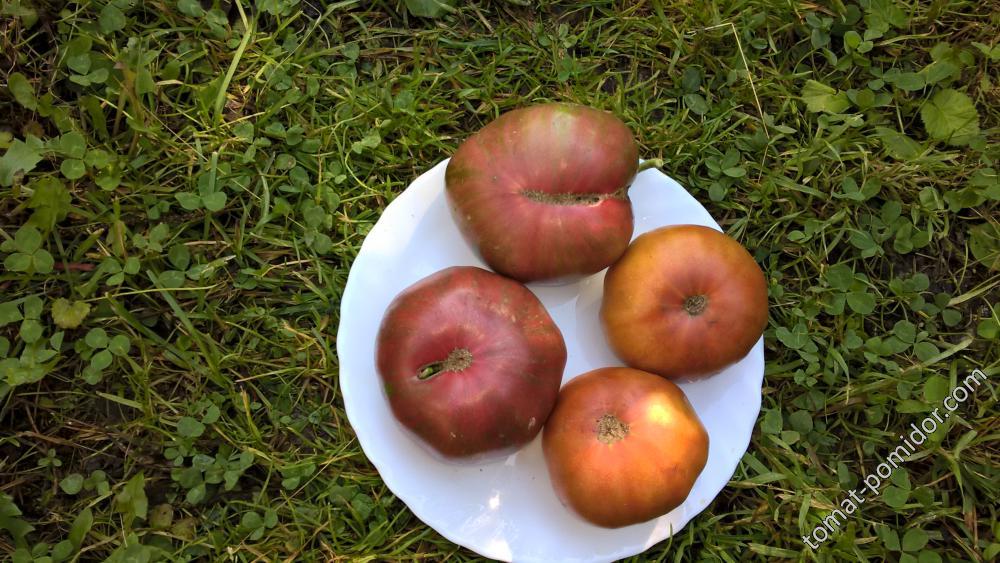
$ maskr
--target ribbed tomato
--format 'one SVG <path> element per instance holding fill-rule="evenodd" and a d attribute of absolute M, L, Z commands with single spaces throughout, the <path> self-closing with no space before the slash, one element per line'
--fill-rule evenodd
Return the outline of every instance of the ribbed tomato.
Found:
<path fill-rule="evenodd" d="M 541 430 L 555 402 L 568 355 L 562 335 L 537 297 L 520 283 L 477 267 L 451 267 L 426 277 L 401 292 L 388 307 L 377 336 L 376 362 L 392 411 L 401 424 L 444 457 L 457 458 L 510 451 L 530 441 Z"/>
<path fill-rule="evenodd" d="M 766 327 L 768 315 L 768 297 L 767 284 L 761 269 L 743 246 L 723 233 L 704 226 L 682 225 L 659 228 L 637 237 L 619 261 L 610 268 L 605 278 L 601 317 L 605 333 L 614 352 L 629 366 L 672 378 L 682 377 L 695 378 L 714 374 L 747 355 Z"/>
<path fill-rule="evenodd" d="M 495 271 L 521 281 L 565 281 L 598 272 L 617 260 L 627 247 L 633 231 L 633 216 L 627 191 L 638 169 L 638 148 L 628 127 L 611 113 L 579 105 L 552 103 L 532 106 L 505 113 L 466 140 L 451 159 L 446 170 L 447 197 L 455 219 L 466 239 L 476 248 L 486 263 Z"/>
<path fill-rule="evenodd" d="M 709 442 L 707 433 L 681 389 L 670 381 L 656 375 L 629 368 L 602 368 L 578 376 L 564 386 L 543 433 L 543 452 L 554 489 L 563 503 L 586 520 L 602 527 L 616 528 L 647 521 L 667 513 L 684 502 L 707 461 Z"/>

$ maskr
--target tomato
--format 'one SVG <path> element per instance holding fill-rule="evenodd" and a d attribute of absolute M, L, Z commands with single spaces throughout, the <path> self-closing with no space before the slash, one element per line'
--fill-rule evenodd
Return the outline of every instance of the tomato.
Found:
<path fill-rule="evenodd" d="M 629 366 L 672 378 L 698 378 L 716 373 L 747 355 L 766 327 L 768 314 L 767 285 L 764 275 L 749 253 L 735 240 L 711 228 L 693 225 L 662 227 L 637 237 L 621 259 L 607 271 L 600 314 L 604 331 L 614 352 Z"/>
<path fill-rule="evenodd" d="M 709 442 L 708 435 L 683 392 L 676 384 L 659 376 L 630 368 L 600 368 L 578 376 L 564 386 L 543 433 L 543 452 L 553 486 L 562 503 L 586 520 L 599 526 L 614 528 L 645 522 L 667 513 L 683 503 L 707 461 Z"/>
<path fill-rule="evenodd" d="M 376 362 L 393 415 L 425 444 L 448 459 L 511 451 L 533 439 L 544 425 L 555 402 L 568 354 L 560 331 L 536 296 L 520 283 L 476 267 L 451 267 L 426 277 L 401 292 L 388 307 L 377 335 Z"/>
<path fill-rule="evenodd" d="M 633 216 L 627 191 L 638 169 L 638 148 L 627 126 L 610 113 L 579 105 L 552 102 L 507 112 L 463 142 L 446 168 L 446 194 L 452 213 L 464 236 L 494 271 L 524 282 L 536 281 L 563 282 L 596 273 L 618 259 L 627 247 L 633 231 Z"/>

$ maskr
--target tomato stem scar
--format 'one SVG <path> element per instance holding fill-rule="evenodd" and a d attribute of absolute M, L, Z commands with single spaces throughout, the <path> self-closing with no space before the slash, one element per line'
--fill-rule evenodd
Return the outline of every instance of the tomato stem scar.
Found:
<path fill-rule="evenodd" d="M 429 379 L 443 372 L 448 371 L 459 372 L 469 367 L 472 363 L 473 358 L 471 352 L 465 348 L 455 348 L 445 360 L 434 362 L 427 364 L 421 368 L 417 376 L 421 380 Z"/>
<path fill-rule="evenodd" d="M 706 309 L 708 298 L 704 295 L 694 295 L 686 298 L 683 305 L 684 309 L 692 316 L 696 316 L 702 313 Z"/>
<path fill-rule="evenodd" d="M 623 439 L 629 433 L 629 425 L 623 422 L 613 414 L 604 414 L 597 422 L 596 432 L 599 441 L 606 444 L 612 444 Z"/>

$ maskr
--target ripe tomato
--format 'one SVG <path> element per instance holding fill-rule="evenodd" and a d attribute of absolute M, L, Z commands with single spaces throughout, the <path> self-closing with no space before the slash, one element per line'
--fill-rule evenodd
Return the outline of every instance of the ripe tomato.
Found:
<path fill-rule="evenodd" d="M 568 354 L 561 333 L 535 295 L 518 282 L 476 267 L 451 267 L 428 276 L 402 291 L 387 308 L 377 337 L 376 362 L 393 413 L 400 422 L 434 450 L 447 458 L 459 458 L 516 449 L 538 435 L 555 402 Z"/>
<path fill-rule="evenodd" d="M 494 271 L 521 281 L 565 281 L 598 272 L 617 260 L 627 247 L 633 231 L 633 216 L 627 191 L 638 170 L 638 148 L 628 127 L 609 112 L 573 104 L 549 103 L 515 110 L 504 114 L 462 143 L 446 168 L 446 193 L 452 213 L 464 236 Z"/>
<path fill-rule="evenodd" d="M 681 389 L 670 381 L 656 375 L 629 368 L 602 368 L 578 376 L 564 386 L 543 433 L 543 451 L 554 488 L 561 501 L 586 520 L 599 526 L 615 528 L 647 521 L 667 513 L 683 503 L 707 461 L 708 435 Z"/>
<path fill-rule="evenodd" d="M 767 284 L 761 270 L 747 251 L 735 240 L 711 228 L 693 225 L 663 227 L 644 234 L 635 240 L 620 260 L 609 269 L 605 279 L 601 315 L 603 327 L 612 349 L 626 365 L 668 377 L 703 377 L 716 373 L 745 356 L 759 339 L 768 321 Z"/>

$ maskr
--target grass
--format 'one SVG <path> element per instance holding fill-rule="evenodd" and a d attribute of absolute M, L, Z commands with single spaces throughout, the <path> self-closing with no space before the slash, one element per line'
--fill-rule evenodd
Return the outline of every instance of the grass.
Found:
<path fill-rule="evenodd" d="M 612 110 L 635 130 L 643 158 L 657 158 L 757 259 L 768 275 L 772 300 L 762 412 L 751 445 L 729 486 L 675 538 L 651 548 L 641 560 L 813 560 L 988 561 L 1000 552 L 996 395 L 1000 229 L 997 134 L 1000 117 L 996 3 L 975 1 L 697 2 L 467 2 L 436 19 L 413 17 L 399 1 L 108 2 L 55 3 L 23 0 L 0 4 L 0 358 L 0 559 L 29 560 L 475 560 L 416 519 L 384 486 L 356 442 L 339 395 L 335 346 L 339 299 L 353 258 L 381 211 L 413 178 L 453 152 L 463 138 L 505 110 L 544 100 L 569 100 Z M 818 552 L 802 541 L 945 395 L 976 367 L 991 377 Z"/>

